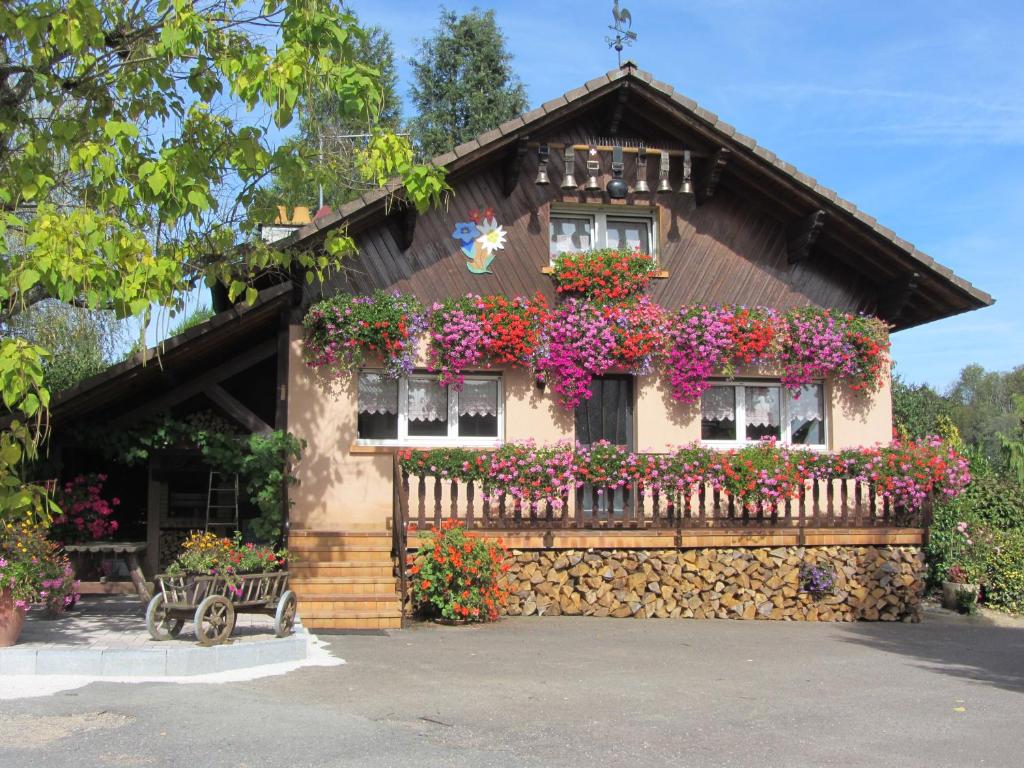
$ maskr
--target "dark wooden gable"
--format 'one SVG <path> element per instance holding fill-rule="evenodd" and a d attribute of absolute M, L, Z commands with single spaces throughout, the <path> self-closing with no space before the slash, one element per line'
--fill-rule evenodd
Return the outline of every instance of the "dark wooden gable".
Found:
<path fill-rule="evenodd" d="M 388 216 L 354 234 L 361 254 L 349 262 L 347 271 L 324 286 L 324 292 L 349 291 L 363 293 L 378 289 L 408 291 L 427 303 L 468 293 L 554 296 L 551 279 L 540 270 L 548 265 L 548 227 L 551 205 L 609 205 L 606 194 L 562 194 L 563 146 L 618 139 L 632 143 L 642 141 L 650 148 L 693 148 L 695 176 L 699 181 L 714 162 L 716 147 L 683 134 L 671 135 L 661 125 L 648 118 L 640 100 L 627 102 L 622 115 L 615 116 L 617 101 L 610 97 L 568 120 L 509 147 L 450 180 L 454 192 L 446 207 L 416 217 L 410 242 L 406 243 L 409 213 L 395 206 Z M 714 194 L 699 203 L 697 196 L 647 194 L 630 196 L 623 208 L 658 208 L 660 262 L 669 275 L 653 282 L 651 297 L 669 307 L 695 302 L 760 304 L 782 308 L 810 304 L 852 311 L 871 309 L 876 299 L 872 285 L 856 272 L 826 254 L 816 252 L 793 264 L 788 256 L 787 220 L 750 196 L 731 178 L 726 164 Z M 498 251 L 489 275 L 472 274 L 452 233 L 457 223 L 468 220 L 469 211 L 491 208 L 508 235 L 505 249 Z M 536 186 L 539 144 L 550 146 L 549 185 Z M 648 181 L 652 190 L 657 187 L 658 155 L 648 154 Z M 636 154 L 627 153 L 625 177 L 632 188 L 636 177 Z M 681 182 L 681 158 L 673 155 L 670 181 L 676 190 Z M 585 178 L 586 152 L 576 151 L 576 179 L 581 185 Z M 609 153 L 602 152 L 602 187 L 609 177 Z M 516 182 L 505 195 L 510 167 L 516 171 Z M 308 297 L 315 300 L 320 290 L 312 289 Z"/>
<path fill-rule="evenodd" d="M 447 168 L 454 193 L 446 208 L 418 216 L 404 207 L 397 187 L 371 192 L 295 233 L 278 247 L 318 248 L 330 229 L 345 225 L 362 251 L 343 274 L 305 292 L 306 303 L 338 291 L 366 292 L 376 288 L 409 290 L 429 302 L 464 293 L 553 294 L 551 283 L 540 271 L 547 263 L 548 222 L 552 203 L 608 203 L 603 195 L 561 195 L 563 146 L 643 141 L 650 149 L 692 150 L 694 196 L 634 196 L 633 203 L 659 207 L 661 262 L 669 274 L 651 288 L 656 299 L 669 306 L 693 302 L 733 302 L 788 307 L 805 304 L 876 313 L 900 329 L 992 304 L 992 297 L 968 283 L 863 212 L 667 85 L 628 63 L 434 159 Z M 469 273 L 452 230 L 471 210 L 492 207 L 509 237 L 487 276 Z M 535 185 L 538 145 L 549 146 L 549 186 Z M 648 158 L 648 183 L 656 189 L 658 169 L 656 154 Z M 625 179 L 635 183 L 635 154 L 626 154 Z M 585 182 L 585 152 L 577 152 L 576 182 Z M 671 185 L 679 189 L 681 157 L 672 161 Z M 610 152 L 602 152 L 602 186 L 608 179 Z"/>

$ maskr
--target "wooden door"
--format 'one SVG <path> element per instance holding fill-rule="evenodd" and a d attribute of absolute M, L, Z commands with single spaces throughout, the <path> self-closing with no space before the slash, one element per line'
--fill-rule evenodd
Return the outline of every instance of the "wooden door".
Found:
<path fill-rule="evenodd" d="M 578 405 L 575 410 L 575 424 L 576 440 L 586 447 L 602 440 L 634 450 L 634 378 L 627 375 L 610 375 L 596 378 L 590 384 L 591 397 Z M 590 519 L 602 519 L 608 522 L 622 517 L 629 507 L 631 495 L 630 489 L 619 489 L 614 494 L 598 493 L 596 489 L 588 485 L 578 493 L 577 503 L 582 505 L 585 513 Z"/>

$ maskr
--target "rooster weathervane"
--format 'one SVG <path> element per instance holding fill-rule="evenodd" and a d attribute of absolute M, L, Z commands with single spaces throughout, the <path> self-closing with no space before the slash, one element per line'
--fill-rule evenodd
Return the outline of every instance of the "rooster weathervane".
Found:
<path fill-rule="evenodd" d="M 632 15 L 628 9 L 619 7 L 619 0 L 614 0 L 612 12 L 615 23 L 608 28 L 615 33 L 614 37 L 609 36 L 605 39 L 608 46 L 616 49 L 619 67 L 621 65 L 621 54 L 625 46 L 631 45 L 637 38 L 637 33 L 631 30 L 632 22 Z"/>

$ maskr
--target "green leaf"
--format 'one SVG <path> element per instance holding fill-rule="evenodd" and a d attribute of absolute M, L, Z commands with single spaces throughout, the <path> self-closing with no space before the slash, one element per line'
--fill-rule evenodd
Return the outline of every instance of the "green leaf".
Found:
<path fill-rule="evenodd" d="M 21 292 L 26 292 L 31 288 L 39 281 L 40 275 L 37 271 L 31 268 L 25 268 L 18 277 L 18 285 Z"/>
<path fill-rule="evenodd" d="M 166 186 L 167 178 L 165 174 L 158 170 L 152 173 L 147 177 L 146 181 L 151 191 L 156 195 L 160 195 L 160 194 Z"/>
<path fill-rule="evenodd" d="M 210 206 L 207 196 L 201 189 L 193 188 L 188 193 L 187 197 L 188 201 L 202 211 L 207 210 Z"/>

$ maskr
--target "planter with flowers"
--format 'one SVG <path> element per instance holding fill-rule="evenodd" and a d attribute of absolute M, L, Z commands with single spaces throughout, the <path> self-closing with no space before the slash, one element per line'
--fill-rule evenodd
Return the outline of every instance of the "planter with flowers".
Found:
<path fill-rule="evenodd" d="M 584 298 L 596 302 L 618 302 L 640 294 L 647 286 L 657 269 L 653 256 L 636 251 L 629 251 L 614 249 L 603 249 L 577 253 L 562 253 L 555 257 L 551 271 L 557 293 Z"/>
<path fill-rule="evenodd" d="M 77 475 L 58 489 L 55 500 L 62 513 L 52 520 L 50 534 L 53 539 L 64 544 L 72 544 L 107 540 L 113 537 L 119 526 L 113 516 L 121 501 L 116 497 L 107 499 L 101 494 L 108 475 L 102 474 Z"/>
<path fill-rule="evenodd" d="M 12 645 L 17 642 L 28 610 L 34 607 L 44 607 L 53 615 L 59 615 L 77 600 L 76 583 L 66 558 L 55 543 L 47 539 L 45 528 L 28 521 L 6 521 L 0 525 L 0 647 Z"/>
<path fill-rule="evenodd" d="M 444 623 L 467 623 L 493 621 L 497 619 L 509 593 L 502 577 L 509 567 L 504 563 L 507 553 L 500 540 L 494 541 L 468 536 L 460 521 L 450 519 L 444 521 L 439 529 L 433 527 L 415 557 L 411 557 L 409 571 L 413 604 L 425 615 Z"/>
<path fill-rule="evenodd" d="M 149 603 L 146 615 L 147 627 L 153 640 L 163 641 L 178 636 L 186 620 L 193 620 L 197 641 L 205 646 L 223 643 L 232 633 L 237 613 L 259 613 L 274 617 L 276 633 L 280 638 L 290 634 L 296 618 L 297 606 L 295 595 L 288 588 L 288 573 L 283 569 L 288 558 L 285 551 L 242 541 L 240 533 L 236 532 L 232 538 L 220 537 L 212 533 L 193 532 L 183 544 L 179 556 L 168 568 L 166 573 L 155 576 L 158 592 Z"/>
<path fill-rule="evenodd" d="M 946 579 L 942 584 L 942 604 L 944 608 L 970 614 L 975 612 L 985 573 L 986 553 L 989 533 L 962 520 L 955 527 L 950 544 L 950 560 L 953 564 L 948 570 Z"/>
<path fill-rule="evenodd" d="M 532 299 L 469 295 L 434 305 L 431 312 L 429 357 L 431 370 L 438 371 L 441 385 L 462 389 L 464 370 L 497 365 L 514 365 L 526 368 L 533 368 L 542 340 L 542 334 L 550 315 L 546 300 L 539 294 Z"/>
<path fill-rule="evenodd" d="M 315 304 L 306 315 L 304 322 L 305 331 L 304 352 L 307 365 L 316 369 L 328 366 L 338 366 L 340 373 L 353 371 L 361 367 L 367 354 L 382 355 L 387 375 L 396 378 L 412 371 L 417 337 L 425 330 L 425 317 L 420 303 L 413 297 L 396 292 L 390 293 L 378 291 L 370 296 L 357 296 L 341 294 Z"/>

